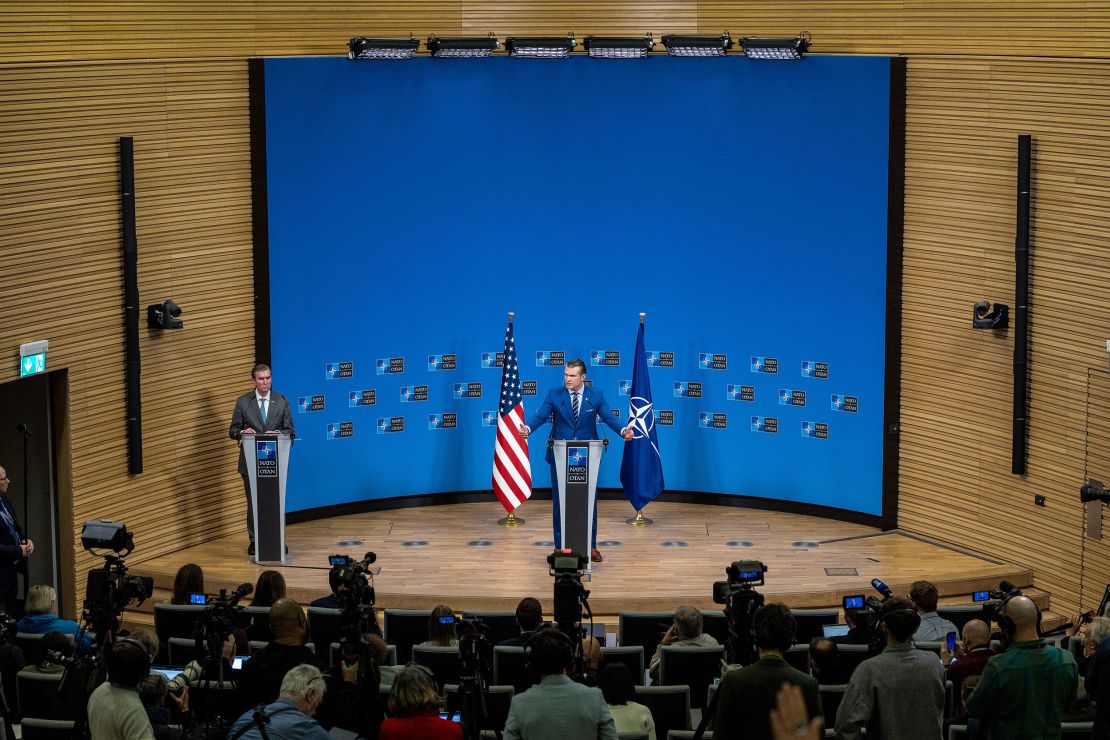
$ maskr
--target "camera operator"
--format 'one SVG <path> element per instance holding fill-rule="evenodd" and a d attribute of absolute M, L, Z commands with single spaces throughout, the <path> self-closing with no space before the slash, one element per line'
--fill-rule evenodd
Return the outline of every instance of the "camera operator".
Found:
<path fill-rule="evenodd" d="M 133 639 L 123 638 L 115 643 L 106 654 L 107 680 L 93 691 L 88 702 L 88 728 L 92 737 L 98 740 L 154 740 L 153 730 L 138 693 L 138 685 L 149 673 L 149 657 L 145 647 Z"/>
<path fill-rule="evenodd" d="M 846 635 L 832 638 L 836 644 L 867 645 L 871 643 L 873 636 L 871 626 L 873 619 L 873 613 L 869 608 L 845 609 L 845 621 L 850 628 Z"/>
<path fill-rule="evenodd" d="M 523 647 L 542 623 L 542 606 L 539 600 L 533 597 L 524 597 L 517 605 L 515 615 L 516 622 L 521 633 L 514 637 L 508 638 L 499 642 L 497 646 L 508 646 Z"/>

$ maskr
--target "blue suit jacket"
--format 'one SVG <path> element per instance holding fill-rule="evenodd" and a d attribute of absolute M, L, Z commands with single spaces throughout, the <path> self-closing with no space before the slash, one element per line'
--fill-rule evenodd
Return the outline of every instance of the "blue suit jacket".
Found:
<path fill-rule="evenodd" d="M 571 408 L 570 392 L 564 387 L 552 388 L 541 405 L 524 423 L 533 432 L 548 421 L 550 416 L 554 414 L 552 438 L 557 439 L 592 440 L 599 439 L 596 426 L 598 418 L 619 434 L 625 426 L 612 413 L 602 391 L 583 385 L 578 421 L 574 420 Z M 549 448 L 545 459 L 549 463 L 553 462 L 553 451 Z"/>

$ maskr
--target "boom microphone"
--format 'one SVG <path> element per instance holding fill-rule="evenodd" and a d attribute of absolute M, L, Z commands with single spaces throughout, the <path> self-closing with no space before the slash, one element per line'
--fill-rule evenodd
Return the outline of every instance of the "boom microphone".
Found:
<path fill-rule="evenodd" d="M 872 578 L 871 583 L 872 587 L 877 591 L 885 598 L 889 598 L 893 595 L 890 588 L 878 578 Z"/>

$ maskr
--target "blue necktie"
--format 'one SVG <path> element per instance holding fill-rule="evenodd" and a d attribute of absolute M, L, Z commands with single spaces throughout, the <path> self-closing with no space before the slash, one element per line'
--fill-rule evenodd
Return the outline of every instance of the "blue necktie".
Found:
<path fill-rule="evenodd" d="M 574 392 L 572 395 L 572 413 L 575 421 L 577 422 L 579 417 L 579 401 L 578 392 Z"/>
<path fill-rule="evenodd" d="M 263 397 L 261 400 L 261 416 L 264 426 L 267 418 L 267 399 Z"/>

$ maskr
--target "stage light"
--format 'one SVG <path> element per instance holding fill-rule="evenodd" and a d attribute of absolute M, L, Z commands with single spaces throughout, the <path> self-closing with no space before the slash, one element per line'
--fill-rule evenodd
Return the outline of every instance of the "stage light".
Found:
<path fill-rule="evenodd" d="M 653 49 L 655 45 L 652 34 L 649 33 L 642 37 L 614 37 L 588 36 L 584 39 L 583 45 L 591 58 L 607 58 L 614 59 L 645 58 Z"/>
<path fill-rule="evenodd" d="M 671 56 L 693 56 L 697 57 L 714 56 L 724 56 L 733 43 L 730 34 L 726 31 L 720 35 L 716 36 L 688 35 L 678 35 L 672 34 L 663 36 L 662 41 Z"/>
<path fill-rule="evenodd" d="M 438 58 L 480 58 L 487 57 L 495 50 L 501 47 L 495 35 L 491 31 L 487 37 L 440 37 L 433 35 L 427 39 L 427 47 L 432 56 Z"/>
<path fill-rule="evenodd" d="M 392 60 L 409 59 L 415 54 L 419 46 L 419 41 L 410 35 L 410 38 L 383 38 L 355 37 L 350 40 L 348 46 L 349 50 L 348 55 L 349 59 L 354 60 L 385 59 Z"/>
<path fill-rule="evenodd" d="M 183 311 L 172 299 L 168 299 L 161 304 L 153 304 L 148 306 L 148 327 L 152 329 L 174 330 L 183 328 L 183 321 L 178 318 Z"/>
<path fill-rule="evenodd" d="M 577 43 L 573 33 L 568 33 L 566 37 L 511 37 L 506 39 L 505 46 L 506 50 L 512 58 L 524 58 L 557 59 L 568 57 Z"/>
<path fill-rule="evenodd" d="M 795 37 L 748 37 L 740 39 L 744 55 L 751 59 L 790 60 L 801 59 L 808 50 L 810 43 L 811 35 L 806 31 Z"/>

